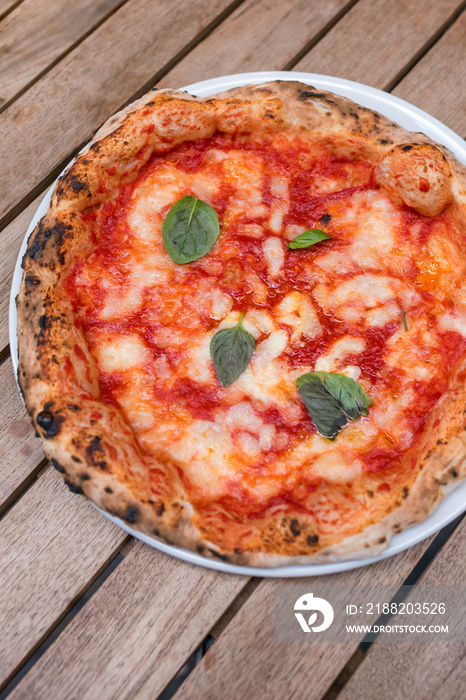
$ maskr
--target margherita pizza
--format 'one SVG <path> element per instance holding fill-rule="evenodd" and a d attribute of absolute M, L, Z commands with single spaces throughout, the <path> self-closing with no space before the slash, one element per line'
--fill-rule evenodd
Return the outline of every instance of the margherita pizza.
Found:
<path fill-rule="evenodd" d="M 71 488 L 147 534 L 225 561 L 261 566 L 332 561 L 373 555 L 386 548 L 392 534 L 426 518 L 446 492 L 465 478 L 466 352 L 466 174 L 451 153 L 422 134 L 409 133 L 379 114 L 335 95 L 293 81 L 243 87 L 203 100 L 172 90 L 153 91 L 109 120 L 56 185 L 49 210 L 29 239 L 18 303 L 19 378 L 27 407 L 48 456 Z"/>

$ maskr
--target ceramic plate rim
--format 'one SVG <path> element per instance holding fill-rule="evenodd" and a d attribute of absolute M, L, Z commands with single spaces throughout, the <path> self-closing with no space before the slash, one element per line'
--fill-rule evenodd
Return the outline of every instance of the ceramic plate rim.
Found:
<path fill-rule="evenodd" d="M 341 78 L 305 72 L 263 71 L 222 76 L 191 84 L 180 89 L 201 96 L 208 96 L 234 87 L 274 80 L 295 80 L 348 97 L 362 105 L 379 111 L 410 131 L 422 131 L 451 150 L 458 159 L 466 165 L 466 144 L 456 133 L 426 112 L 395 96 L 372 87 Z M 435 511 L 424 521 L 393 536 L 388 547 L 380 556 L 323 564 L 292 565 L 268 568 L 233 565 L 219 560 L 209 559 L 197 553 L 168 544 L 131 528 L 128 524 L 95 506 L 107 518 L 134 537 L 163 552 L 189 563 L 223 572 L 248 576 L 284 578 L 322 575 L 341 572 L 372 564 L 397 554 L 415 545 L 446 526 L 466 510 L 466 481 L 444 498 Z M 11 357 L 15 375 L 17 380 L 17 322 L 15 298 L 19 290 L 22 274 L 21 263 L 30 233 L 48 208 L 55 181 L 42 199 L 32 219 L 22 243 L 17 260 L 12 280 L 9 310 L 9 332 Z"/>

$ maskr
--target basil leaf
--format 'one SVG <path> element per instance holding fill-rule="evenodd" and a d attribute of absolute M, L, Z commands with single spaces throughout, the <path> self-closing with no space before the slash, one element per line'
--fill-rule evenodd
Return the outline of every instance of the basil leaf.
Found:
<path fill-rule="evenodd" d="M 343 426 L 347 423 L 348 419 L 355 420 L 368 414 L 368 409 L 372 402 L 359 384 L 353 379 L 342 374 L 322 372 L 317 371 L 305 374 L 297 379 L 296 384 L 299 393 L 309 413 L 319 432 L 325 437 L 334 439 Z"/>
<path fill-rule="evenodd" d="M 210 344 L 210 352 L 216 374 L 222 386 L 226 387 L 230 385 L 245 371 L 254 352 L 255 348 L 255 340 L 253 336 L 242 328 L 243 312 L 240 316 L 237 326 L 233 328 L 224 329 L 216 333 L 213 337 Z"/>
<path fill-rule="evenodd" d="M 300 396 L 307 409 L 310 416 L 320 434 L 327 438 L 333 440 L 344 425 L 346 425 L 348 418 L 341 409 L 336 399 L 331 396 L 318 377 L 313 376 L 314 372 L 300 377 L 296 383 Z M 305 377 L 309 377 L 308 378 L 298 386 L 298 382 Z"/>
<path fill-rule="evenodd" d="M 310 247 L 316 243 L 320 242 L 327 239 L 331 239 L 333 237 L 318 229 L 312 229 L 304 232 L 298 236 L 288 244 L 287 249 L 298 249 Z"/>
<path fill-rule="evenodd" d="M 206 255 L 213 247 L 220 233 L 220 227 L 216 213 L 210 205 L 192 195 L 188 195 L 177 201 L 171 208 L 164 220 L 162 227 L 162 234 L 164 246 L 169 256 L 174 262 L 182 264 L 194 261 Z"/>

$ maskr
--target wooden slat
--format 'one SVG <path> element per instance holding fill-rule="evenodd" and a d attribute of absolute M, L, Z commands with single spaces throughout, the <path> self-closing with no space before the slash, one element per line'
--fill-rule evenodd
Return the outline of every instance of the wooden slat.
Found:
<path fill-rule="evenodd" d="M 364 697 L 375 697 L 379 700 L 403 700 L 408 697 L 413 697 L 414 687 L 416 700 L 428 700 L 432 698 L 459 699 L 465 696 L 466 670 L 466 643 L 456 642 L 407 643 L 381 642 L 376 641 L 359 667 L 339 696 L 339 700 L 357 700 Z M 420 580 L 419 585 L 464 585 L 466 577 L 466 519 L 461 524 L 429 567 Z M 441 616 L 432 624 L 442 624 Z M 410 600 L 409 594 L 405 602 Z"/>
<path fill-rule="evenodd" d="M 16 217 L 0 234 L 0 350 L 3 350 L 8 343 L 8 319 L 9 301 L 12 277 L 22 240 L 32 219 L 33 215 L 38 207 L 44 193 L 37 198 Z"/>
<path fill-rule="evenodd" d="M 23 198 L 29 195 L 57 165 L 90 136 L 102 122 L 145 85 L 147 81 L 152 82 L 157 74 L 204 31 L 230 8 L 229 0 L 180 0 L 175 3 L 170 0 L 130 0 L 0 115 L 0 179 L 2 186 L 0 217 L 15 208 Z"/>
<path fill-rule="evenodd" d="M 194 698 L 232 700 L 251 697 L 270 698 L 320 698 L 357 648 L 364 635 L 357 641 L 324 643 L 312 645 L 277 642 L 274 638 L 273 626 L 274 622 L 273 581 L 264 579 L 223 633 L 182 685 L 176 696 L 176 700 L 182 700 Z M 397 556 L 369 567 L 332 576 L 319 577 L 319 584 L 334 584 L 350 586 L 383 583 L 394 585 L 401 584 L 429 545 L 429 540 Z M 307 580 L 312 591 L 312 577 Z"/>
<path fill-rule="evenodd" d="M 10 13 L 0 25 L 0 63 L 2 67 L 0 74 L 0 106 L 9 101 L 49 65 L 72 46 L 78 39 L 100 21 L 104 20 L 107 15 L 124 0 L 103 0 L 97 3 L 93 0 L 52 0 L 26 0 Z"/>
<path fill-rule="evenodd" d="M 322 32 L 326 24 L 342 11 L 349 4 L 347 0 L 331 0 L 327 2 L 309 2 L 309 0 L 286 0 L 279 2 L 270 2 L 270 0 L 246 0 L 235 12 L 190 53 L 189 60 L 182 61 L 160 81 L 160 86 L 177 88 L 190 83 L 218 76 L 225 72 L 229 74 L 249 71 L 272 70 L 281 70 L 307 44 Z"/>
<path fill-rule="evenodd" d="M 21 0 L 9 0 L 0 0 L 0 17 L 4 16 L 6 12 L 11 11 L 11 9 L 16 5 L 18 5 Z"/>
<path fill-rule="evenodd" d="M 41 440 L 35 437 L 32 429 L 30 420 L 21 401 L 14 377 L 10 360 L 3 362 L 0 368 L 0 395 L 2 399 L 3 413 L 2 417 L 3 429 L 0 435 L 0 512 L 5 508 L 27 480 L 44 457 Z"/>
<path fill-rule="evenodd" d="M 128 536 L 99 513 L 89 502 L 70 493 L 64 484 L 62 477 L 49 468 L 4 517 L 0 524 L 0 619 L 3 623 L 0 638 L 0 685 L 4 683 L 26 656 L 32 652 L 56 621 L 62 616 Z"/>
<path fill-rule="evenodd" d="M 448 18 L 461 4 L 459 0 L 419 0 L 415 2 L 406 2 L 406 0 L 360 0 L 328 34 L 295 66 L 295 70 L 307 71 L 346 78 L 381 88 L 387 87 L 444 24 Z"/>
<path fill-rule="evenodd" d="M 394 94 L 415 104 L 441 120 L 462 136 L 466 137 L 466 13 L 463 13 L 453 25 L 419 63 L 399 84 L 394 90 Z"/>
<path fill-rule="evenodd" d="M 134 548 L 11 694 L 11 698 L 49 699 L 52 693 L 54 700 L 112 699 L 143 698 L 151 700 L 157 696 L 204 638 L 219 616 L 246 584 L 248 578 L 228 575 L 188 565 L 138 543 Z"/>

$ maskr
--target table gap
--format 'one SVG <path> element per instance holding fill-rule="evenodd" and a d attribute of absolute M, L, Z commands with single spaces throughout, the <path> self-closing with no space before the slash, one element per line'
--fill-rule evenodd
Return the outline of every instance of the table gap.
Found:
<path fill-rule="evenodd" d="M 22 0 L 17 0 L 16 2 L 12 2 L 14 3 L 0 14 L 0 22 L 4 19 L 13 11 L 24 1 Z"/>
<path fill-rule="evenodd" d="M 5 700 L 8 696 L 35 664 L 88 601 L 124 559 L 128 552 L 128 544 L 133 539 L 129 534 L 112 556 L 91 579 L 66 610 L 44 634 L 42 638 L 22 661 L 21 665 L 7 681 L 0 691 L 0 700 Z"/>
<path fill-rule="evenodd" d="M 179 62 L 214 30 L 232 13 L 242 4 L 244 0 L 233 0 L 233 2 L 229 5 L 178 52 L 161 68 L 120 106 L 119 111 L 148 92 L 156 82 L 160 80 Z M 53 183 L 68 164 L 91 139 L 92 135 L 85 139 L 56 165 L 36 186 L 6 214 L 0 220 L 0 232 L 15 218 L 45 189 Z"/>
<path fill-rule="evenodd" d="M 401 585 L 404 586 L 410 586 L 415 585 L 437 555 L 452 535 L 466 515 L 463 514 L 442 529 Z M 373 644 L 377 643 L 379 633 L 370 641 L 365 641 L 365 637 L 360 643 L 357 649 L 322 697 L 321 700 L 335 700 L 365 658 L 367 653 Z M 374 624 L 385 625 L 394 616 L 390 613 L 381 614 Z M 399 590 L 392 598 L 389 603 L 400 602 L 408 595 L 408 591 L 404 591 L 401 595 Z"/>
<path fill-rule="evenodd" d="M 75 49 L 80 44 L 100 27 L 105 22 L 130 0 L 120 0 L 120 2 L 103 16 L 92 26 L 79 37 L 73 43 L 42 70 L 35 75 L 33 79 L 22 88 L 12 97 L 0 105 L 0 114 L 11 105 L 63 59 Z"/>
<path fill-rule="evenodd" d="M 466 0 L 465 0 L 438 29 L 403 68 L 383 89 L 387 92 L 392 92 L 395 88 L 420 60 L 427 54 L 458 19 L 462 14 L 466 8 Z"/>
<path fill-rule="evenodd" d="M 325 35 L 357 4 L 358 0 L 350 0 L 322 29 L 290 60 L 285 65 L 281 70 L 286 71 L 290 71 Z"/>

